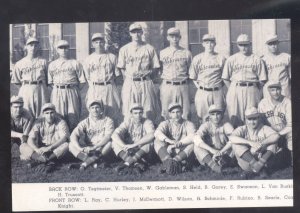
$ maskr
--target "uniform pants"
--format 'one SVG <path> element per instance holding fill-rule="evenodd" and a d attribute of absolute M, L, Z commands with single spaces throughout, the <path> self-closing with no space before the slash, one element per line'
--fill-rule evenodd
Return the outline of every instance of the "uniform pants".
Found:
<path fill-rule="evenodd" d="M 88 147 L 86 146 L 82 146 L 80 147 L 74 146 L 74 143 L 70 142 L 69 146 L 69 150 L 73 155 L 73 156 L 77 158 L 78 154 L 83 151 L 80 150 L 84 147 Z M 103 148 L 101 151 L 102 154 L 105 149 L 106 154 L 111 148 L 111 146 L 112 144 L 110 140 Z M 99 149 L 97 150 L 95 151 L 97 151 L 101 150 Z"/>
<path fill-rule="evenodd" d="M 151 147 L 154 148 L 152 147 L 153 145 L 152 141 L 151 143 L 146 144 L 139 147 L 135 148 L 134 152 L 135 150 L 135 152 L 141 149 L 142 150 L 147 154 L 150 153 L 151 149 Z M 113 141 L 112 144 L 112 148 L 114 151 L 117 157 L 119 154 L 123 149 L 124 148 L 120 146 L 120 145 Z"/>

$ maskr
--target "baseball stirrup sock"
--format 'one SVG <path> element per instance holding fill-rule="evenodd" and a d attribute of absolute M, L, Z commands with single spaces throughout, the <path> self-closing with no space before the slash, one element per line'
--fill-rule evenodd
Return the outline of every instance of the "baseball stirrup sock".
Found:
<path fill-rule="evenodd" d="M 210 154 L 208 154 L 204 157 L 203 162 L 206 163 L 208 165 L 212 160 L 212 158 Z"/>
<path fill-rule="evenodd" d="M 88 157 L 84 162 L 86 166 L 86 167 L 93 163 L 99 159 L 99 157 L 95 156 L 90 156 L 92 157 Z"/>
<path fill-rule="evenodd" d="M 268 150 L 262 155 L 261 160 L 263 160 L 264 163 L 274 154 L 270 151 Z"/>
<path fill-rule="evenodd" d="M 242 154 L 241 158 L 246 161 L 249 162 L 253 161 L 254 160 L 255 160 L 253 156 L 250 152 L 251 151 L 247 151 L 243 154 Z"/>
<path fill-rule="evenodd" d="M 137 161 L 142 158 L 142 155 L 143 157 L 146 153 L 144 150 L 140 149 L 135 153 L 136 154 L 132 157 L 135 159 L 137 160 L 135 161 Z"/>
<path fill-rule="evenodd" d="M 135 162 L 133 158 L 132 157 L 128 155 L 128 153 L 122 150 L 119 154 L 119 156 L 122 160 L 126 162 L 130 165 Z"/>
<path fill-rule="evenodd" d="M 164 161 L 168 159 L 172 159 L 171 158 L 168 152 L 167 153 L 167 148 L 165 147 L 161 147 L 158 152 L 158 155 L 162 162 L 163 161 Z"/>
<path fill-rule="evenodd" d="M 180 162 L 188 157 L 186 153 L 184 151 L 180 151 L 174 158 L 176 161 Z"/>

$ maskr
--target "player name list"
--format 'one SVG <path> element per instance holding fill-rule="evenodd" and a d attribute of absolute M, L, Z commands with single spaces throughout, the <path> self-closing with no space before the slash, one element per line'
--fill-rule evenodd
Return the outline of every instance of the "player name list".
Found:
<path fill-rule="evenodd" d="M 254 181 L 191 181 L 185 182 L 181 181 L 173 182 L 115 182 L 83 183 L 63 183 L 31 184 L 12 184 L 12 197 L 13 211 L 29 211 L 52 210 L 90 210 L 123 209 L 153 209 L 176 208 L 183 208 L 250 207 L 293 206 L 293 180 L 256 180 Z"/>

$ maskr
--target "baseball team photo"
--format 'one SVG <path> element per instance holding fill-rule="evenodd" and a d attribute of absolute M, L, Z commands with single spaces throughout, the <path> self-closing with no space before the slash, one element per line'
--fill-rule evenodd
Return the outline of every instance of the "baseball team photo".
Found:
<path fill-rule="evenodd" d="M 106 182 L 234 180 L 293 179 L 292 115 L 291 92 L 291 19 L 235 19 L 231 20 L 208 20 L 120 22 L 58 23 L 24 23 L 10 24 L 10 75 L 11 147 L 11 174 L 13 183 Z"/>

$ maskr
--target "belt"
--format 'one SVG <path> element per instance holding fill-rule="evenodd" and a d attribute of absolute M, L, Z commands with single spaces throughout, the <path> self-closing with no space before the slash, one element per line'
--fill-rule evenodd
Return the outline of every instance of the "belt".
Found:
<path fill-rule="evenodd" d="M 24 84 L 28 84 L 33 85 L 41 84 L 44 82 L 42 80 L 38 81 L 28 81 L 24 80 L 23 82 Z"/>
<path fill-rule="evenodd" d="M 67 85 L 55 85 L 56 88 L 64 89 L 68 88 L 72 88 L 74 86 L 70 84 Z"/>
<path fill-rule="evenodd" d="M 140 77 L 132 78 L 133 81 L 144 81 L 148 79 L 148 77 L 146 76 L 142 77 Z"/>
<path fill-rule="evenodd" d="M 250 82 L 237 82 L 236 85 L 237 86 L 245 87 L 258 85 L 256 83 Z"/>
<path fill-rule="evenodd" d="M 183 80 L 185 81 L 166 81 L 166 84 L 177 85 L 182 85 L 187 84 L 187 80 Z"/>
<path fill-rule="evenodd" d="M 107 85 L 112 83 L 109 81 L 105 82 L 94 82 L 91 84 L 96 85 Z"/>
<path fill-rule="evenodd" d="M 219 87 L 210 88 L 206 88 L 201 86 L 199 86 L 199 90 L 200 89 L 207 91 L 217 91 L 221 89 L 224 85 L 223 81 Z"/>

